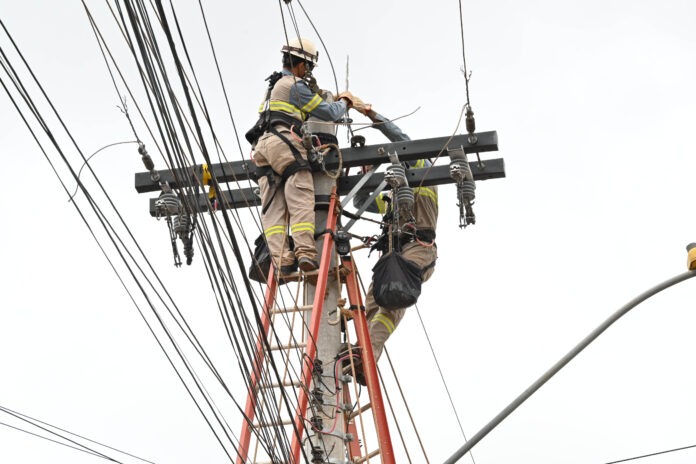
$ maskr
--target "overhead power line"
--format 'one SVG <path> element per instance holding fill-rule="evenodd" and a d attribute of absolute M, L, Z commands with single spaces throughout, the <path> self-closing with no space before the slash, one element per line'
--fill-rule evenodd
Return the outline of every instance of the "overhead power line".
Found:
<path fill-rule="evenodd" d="M 73 439 L 66 436 L 67 434 L 106 448 L 147 463 L 154 464 L 153 462 L 139 457 L 135 455 L 75 433 L 37 419 L 2 406 L 0 406 L 0 410 L 8 415 L 64 440 L 70 443 L 62 442 L 6 423 L 0 422 L 1 425 L 26 433 L 45 440 L 102 458 L 114 462 L 120 462 L 106 455 L 84 445 Z"/>
<path fill-rule="evenodd" d="M 633 457 L 615 461 L 609 462 L 605 464 L 614 464 L 626 462 L 654 456 L 661 455 L 684 450 L 692 448 L 696 448 L 696 445 L 687 446 L 663 451 Z"/>

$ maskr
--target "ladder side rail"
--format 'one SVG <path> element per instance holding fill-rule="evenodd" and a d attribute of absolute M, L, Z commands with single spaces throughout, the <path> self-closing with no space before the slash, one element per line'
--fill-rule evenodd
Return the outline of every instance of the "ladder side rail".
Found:
<path fill-rule="evenodd" d="M 356 419 L 346 412 L 344 415 L 344 431 L 352 435 L 353 439 L 347 443 L 348 453 L 350 462 L 354 462 L 355 459 L 361 457 L 360 444 L 358 437 L 358 432 L 355 420 Z M 342 390 L 342 399 L 344 405 L 351 405 L 352 401 L 349 388 L 346 385 Z"/>
<path fill-rule="evenodd" d="M 309 401 L 308 390 L 313 378 L 313 366 L 317 351 L 315 341 L 318 336 L 329 272 L 331 266 L 332 252 L 334 246 L 333 233 L 336 227 L 338 216 L 336 187 L 334 186 L 331 192 L 327 219 L 318 275 L 309 328 L 309 336 L 303 359 L 303 368 L 301 377 L 306 383 L 306 388 L 300 389 L 295 418 L 295 433 L 292 440 L 291 449 L 294 463 L 299 463 L 300 455 L 302 448 L 302 433 L 304 429 L 305 415 Z"/>
<path fill-rule="evenodd" d="M 236 464 L 242 464 L 247 462 L 252 430 L 256 407 L 256 395 L 258 384 L 262 374 L 265 345 L 264 341 L 267 339 L 270 327 L 271 309 L 274 305 L 277 286 L 274 267 L 271 262 L 264 300 L 263 314 L 261 316 L 261 326 L 262 330 L 259 334 L 257 340 L 252 373 L 249 383 L 249 387 L 242 426 L 242 431 L 240 434 Z"/>
<path fill-rule="evenodd" d="M 378 439 L 383 464 L 396 464 L 387 420 L 386 411 L 383 400 L 375 361 L 369 334 L 368 324 L 365 313 L 365 308 L 358 285 L 356 268 L 350 256 L 344 256 L 342 259 L 343 265 L 349 270 L 346 279 L 346 287 L 358 339 L 358 344 L 361 348 L 362 363 Z"/>

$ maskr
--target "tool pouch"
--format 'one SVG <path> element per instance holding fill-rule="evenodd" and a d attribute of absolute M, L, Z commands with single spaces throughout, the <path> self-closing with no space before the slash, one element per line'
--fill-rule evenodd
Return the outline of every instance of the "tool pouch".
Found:
<path fill-rule="evenodd" d="M 373 295 L 378 305 L 388 310 L 393 310 L 406 308 L 416 303 L 421 292 L 421 268 L 413 262 L 406 259 L 398 252 L 390 252 L 380 258 L 373 268 Z"/>

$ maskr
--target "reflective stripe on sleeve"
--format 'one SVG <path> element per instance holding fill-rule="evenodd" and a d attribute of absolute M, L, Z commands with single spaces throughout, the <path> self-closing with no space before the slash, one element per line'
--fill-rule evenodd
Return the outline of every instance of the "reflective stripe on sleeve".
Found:
<path fill-rule="evenodd" d="M 415 194 L 427 197 L 436 202 L 438 201 L 438 196 L 436 192 L 432 189 L 425 187 L 416 187 L 418 188 L 414 188 L 414 194 Z"/>
<path fill-rule="evenodd" d="M 375 202 L 377 207 L 380 214 L 386 214 L 387 207 L 383 197 L 385 196 L 382 194 L 383 195 L 379 195 L 375 198 Z"/>
<path fill-rule="evenodd" d="M 288 114 L 293 117 L 297 119 L 304 120 L 306 116 L 304 112 L 297 107 L 287 102 L 281 101 L 270 101 L 270 111 L 280 111 Z"/>
<path fill-rule="evenodd" d="M 309 113 L 310 112 L 314 110 L 323 100 L 318 94 L 315 94 L 311 100 L 301 108 L 301 111 Z"/>

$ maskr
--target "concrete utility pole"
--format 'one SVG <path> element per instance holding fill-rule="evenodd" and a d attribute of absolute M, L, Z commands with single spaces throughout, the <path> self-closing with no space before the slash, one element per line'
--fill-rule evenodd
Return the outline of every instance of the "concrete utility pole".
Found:
<path fill-rule="evenodd" d="M 340 412 L 335 410 L 335 405 L 340 403 L 336 397 L 340 391 L 326 388 L 326 383 L 321 380 L 321 376 L 329 376 L 334 367 L 335 355 L 339 351 L 341 327 L 340 314 L 336 314 L 339 297 L 337 275 L 330 273 L 325 293 L 318 338 L 314 341 L 318 349 L 314 364 L 324 373 L 316 372 L 310 391 L 318 393 L 310 402 L 307 419 L 315 424 L 314 418 L 320 419 L 323 429 L 328 430 L 335 422 L 336 426 L 330 435 L 311 430 L 309 435 L 307 454 L 312 456 L 312 446 L 320 448 L 320 452 L 329 454 L 321 456 L 331 462 L 339 462 L 345 455 L 343 421 L 336 415 Z M 329 197 L 335 181 L 320 173 L 314 173 L 315 198 L 315 213 L 316 231 L 326 230 L 328 201 L 322 200 Z M 308 279 L 305 286 L 305 296 L 309 305 L 314 301 L 316 285 Z M 316 241 L 320 260 L 325 234 Z M 337 262 L 335 252 L 332 251 L 331 268 L 335 269 Z M 311 313 L 305 313 L 307 326 Z M 306 343 L 314 343 L 309 338 Z"/>

